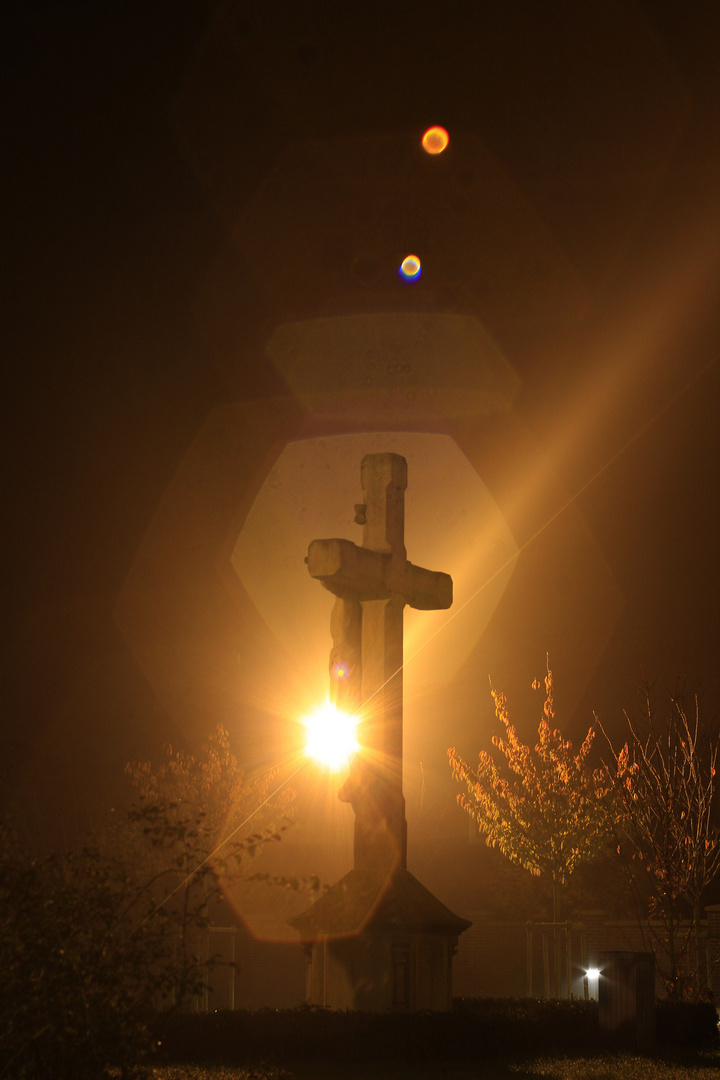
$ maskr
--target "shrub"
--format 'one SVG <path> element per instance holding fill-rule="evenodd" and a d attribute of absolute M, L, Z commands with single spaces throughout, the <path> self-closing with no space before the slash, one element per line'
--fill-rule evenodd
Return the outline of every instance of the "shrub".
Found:
<path fill-rule="evenodd" d="M 263 1010 L 255 1013 L 220 1011 L 210 1014 L 180 1017 L 167 1015 L 158 1018 L 153 1030 L 161 1046 L 160 1054 L 165 1061 L 245 1064 L 271 1059 L 280 1063 L 345 1062 L 349 1060 L 367 1063 L 381 1061 L 415 1064 L 428 1061 L 475 1060 L 480 1045 L 484 1056 L 514 1056 L 526 1052 L 587 1050 L 597 1045 L 597 1005 L 592 1002 L 521 1001 L 457 999 L 451 1013 L 379 1014 L 334 1011 L 305 1006 L 292 1010 Z"/>
<path fill-rule="evenodd" d="M 715 1006 L 709 1001 L 690 1001 L 663 999 L 656 1002 L 656 1028 L 657 1042 L 659 1046 L 683 1047 L 707 1044 L 718 1041 L 718 1019 Z"/>
<path fill-rule="evenodd" d="M 0 986 L 0 1059 L 4 1064 L 0 1076 L 43 1078 L 98 1078 L 109 1063 L 128 1069 L 141 1060 L 151 1044 L 148 1024 L 155 994 L 162 990 L 166 975 L 159 960 L 164 950 L 163 920 L 151 920 L 130 931 L 128 885 L 122 871 L 89 847 L 76 854 L 31 858 L 8 830 L 0 826 L 0 964 L 3 976 Z"/>

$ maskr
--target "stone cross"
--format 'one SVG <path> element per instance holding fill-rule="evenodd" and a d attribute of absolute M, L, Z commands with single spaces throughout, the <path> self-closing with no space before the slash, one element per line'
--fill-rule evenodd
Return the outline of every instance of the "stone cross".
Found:
<path fill-rule="evenodd" d="M 310 545 L 306 562 L 311 576 L 319 580 L 336 598 L 331 617 L 332 650 L 330 657 L 331 697 L 339 709 L 359 715 L 358 736 L 360 750 L 352 762 L 348 779 L 339 793 L 340 800 L 350 802 L 355 812 L 354 868 L 385 872 L 406 867 L 407 830 L 402 789 L 403 697 L 403 609 L 406 604 L 418 609 L 446 609 L 452 605 L 452 580 L 449 575 L 418 568 L 407 560 L 404 539 L 404 494 L 407 484 L 407 465 L 404 458 L 391 452 L 364 456 L 360 470 L 365 502 L 356 505 L 355 522 L 364 526 L 362 547 L 343 539 L 315 540 Z"/>

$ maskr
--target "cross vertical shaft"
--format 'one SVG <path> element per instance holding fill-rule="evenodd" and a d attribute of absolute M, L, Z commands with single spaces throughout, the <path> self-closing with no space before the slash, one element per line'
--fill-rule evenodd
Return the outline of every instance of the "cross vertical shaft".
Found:
<path fill-rule="evenodd" d="M 452 960 L 459 935 L 470 924 L 447 910 L 407 869 L 407 831 L 402 784 L 403 748 L 403 611 L 406 604 L 424 610 L 447 608 L 452 605 L 452 581 L 449 575 L 416 567 L 407 560 L 404 543 L 404 497 L 408 468 L 403 457 L 387 453 L 364 456 L 361 469 L 364 502 L 356 505 L 356 523 L 364 526 L 362 547 L 344 539 L 315 540 L 308 546 L 308 572 L 336 597 L 330 620 L 333 645 L 330 657 L 331 698 L 341 708 L 357 716 L 359 748 L 338 796 L 354 808 L 354 867 L 305 913 L 289 921 L 302 935 L 308 959 L 307 1001 L 325 1006 L 376 1011 L 449 1009 L 452 999 Z"/>
<path fill-rule="evenodd" d="M 403 658 L 403 611 L 405 600 L 400 594 L 391 592 L 389 597 L 362 600 L 362 637 L 363 641 L 362 696 L 376 722 L 368 719 L 365 733 L 368 749 L 382 756 L 400 791 L 402 786 Z M 361 477 L 365 502 L 365 522 L 363 530 L 363 548 L 389 555 L 392 570 L 406 563 L 404 539 L 404 495 L 407 484 L 407 466 L 404 459 L 394 454 L 367 455 L 362 462 Z"/>
<path fill-rule="evenodd" d="M 452 579 L 446 574 L 427 571 L 408 562 L 404 542 L 404 494 L 407 484 L 407 463 L 397 454 L 383 453 L 364 456 L 361 468 L 364 502 L 358 505 L 356 521 L 364 526 L 362 547 L 341 539 L 313 541 L 307 559 L 309 572 L 337 597 L 331 617 L 333 647 L 330 658 L 331 696 L 339 706 L 360 715 L 358 738 L 360 748 L 338 797 L 352 804 L 355 814 L 354 860 L 356 869 L 390 870 L 406 868 L 407 831 L 402 783 L 403 739 L 403 609 L 406 604 L 422 609 L 447 608 L 452 604 Z"/>

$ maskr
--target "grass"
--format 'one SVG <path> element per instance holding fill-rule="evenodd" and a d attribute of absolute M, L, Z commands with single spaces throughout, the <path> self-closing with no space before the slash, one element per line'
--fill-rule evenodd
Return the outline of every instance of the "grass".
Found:
<path fill-rule="evenodd" d="M 720 1050 L 714 1049 L 648 1058 L 627 1054 L 607 1054 L 584 1057 L 541 1057 L 512 1061 L 482 1061 L 481 1050 L 478 1062 L 463 1066 L 430 1064 L 421 1068 L 391 1064 L 384 1066 L 378 1063 L 307 1063 L 287 1069 L 272 1065 L 238 1067 L 177 1065 L 151 1069 L 152 1080 L 432 1080 L 555 1080 L 709 1080 L 720 1075 Z"/>

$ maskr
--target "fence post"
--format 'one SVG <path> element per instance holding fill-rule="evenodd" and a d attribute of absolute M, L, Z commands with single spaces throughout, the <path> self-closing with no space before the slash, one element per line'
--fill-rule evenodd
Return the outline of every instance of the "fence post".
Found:
<path fill-rule="evenodd" d="M 600 953 L 599 1012 L 599 1022 L 600 1030 L 610 1036 L 613 1042 L 621 1046 L 635 1049 L 641 1053 L 652 1053 L 655 1048 L 655 957 L 653 953 L 610 951 Z"/>
<path fill-rule="evenodd" d="M 532 925 L 529 921 L 526 925 L 527 949 L 527 997 L 532 999 L 533 993 L 533 932 Z"/>
<path fill-rule="evenodd" d="M 546 925 L 543 925 L 542 931 L 543 964 L 544 986 L 544 996 L 546 1000 L 550 998 L 550 975 L 549 966 L 548 943 L 548 930 Z"/>
<path fill-rule="evenodd" d="M 597 967 L 600 953 L 605 949 L 605 919 L 604 912 L 597 909 L 583 912 L 583 919 L 586 929 L 586 959 L 588 967 Z"/>
<path fill-rule="evenodd" d="M 706 905 L 707 929 L 707 940 L 706 944 L 707 954 L 707 978 L 708 986 L 711 991 L 716 1002 L 720 999 L 720 904 Z"/>
<path fill-rule="evenodd" d="M 584 924 L 580 924 L 580 963 L 582 974 L 583 997 L 585 1001 L 589 1001 L 589 986 L 587 970 L 588 970 L 587 953 L 587 939 L 586 928 Z"/>

